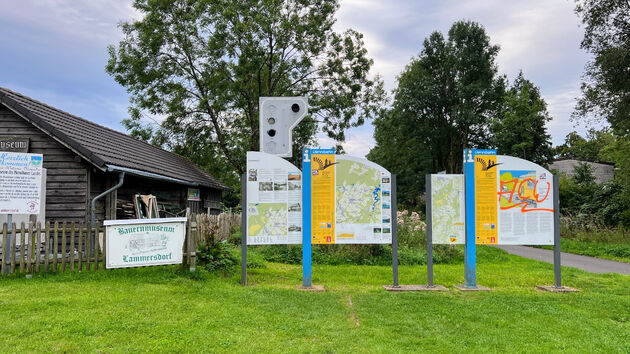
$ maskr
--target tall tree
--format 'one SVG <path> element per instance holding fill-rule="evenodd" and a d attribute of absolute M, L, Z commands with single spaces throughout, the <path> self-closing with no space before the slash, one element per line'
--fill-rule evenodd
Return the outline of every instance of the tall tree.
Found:
<path fill-rule="evenodd" d="M 578 118 L 583 118 L 593 116 L 600 119 L 605 119 L 618 134 L 625 136 L 630 135 L 630 0 L 578 0 L 576 10 L 585 25 L 585 34 L 581 47 L 593 54 L 594 59 L 586 65 L 585 81 L 582 85 L 582 96 L 578 102 L 574 116 Z"/>
<path fill-rule="evenodd" d="M 367 156 L 398 174 L 404 171 L 410 173 L 413 168 L 413 179 L 408 186 L 401 183 L 401 187 L 419 190 L 424 187 L 424 174 L 444 170 L 451 173 L 460 172 L 462 165 L 462 150 L 467 147 L 485 147 L 490 140 L 489 124 L 490 118 L 499 112 L 505 89 L 504 79 L 498 76 L 495 60 L 500 47 L 491 44 L 484 28 L 478 22 L 460 21 L 453 24 L 448 33 L 448 39 L 441 33 L 436 31 L 423 41 L 423 50 L 406 67 L 399 77 L 392 109 L 382 113 L 374 121 L 376 146 Z M 420 163 L 418 157 L 428 159 Z"/>
<path fill-rule="evenodd" d="M 499 153 L 523 158 L 539 164 L 545 165 L 552 161 L 553 155 L 550 136 L 547 132 L 546 123 L 550 121 L 551 117 L 548 112 L 546 103 L 541 96 L 540 91 L 535 85 L 525 78 L 521 70 L 510 89 L 506 93 L 502 109 L 497 117 L 492 119 L 490 127 L 492 135 L 492 144 L 498 149 Z"/>
<path fill-rule="evenodd" d="M 143 15 L 140 20 L 121 24 L 124 39 L 116 46 L 109 46 L 110 59 L 105 70 L 130 93 L 131 117 L 123 122 L 134 136 L 185 154 L 208 169 L 217 168 L 217 160 L 230 166 L 219 173 L 231 175 L 233 179 L 245 169 L 245 151 L 258 149 L 258 103 L 261 96 L 309 96 L 309 115 L 294 132 L 295 150 L 310 142 L 319 127 L 336 141 L 343 141 L 346 128 L 360 125 L 375 112 L 384 97 L 381 79 L 368 77 L 373 63 L 368 56 L 360 33 L 350 30 L 340 33 L 333 31 L 334 15 L 339 6 L 337 0 L 162 0 L 135 0 L 133 6 Z M 147 124 L 152 119 L 160 124 Z"/>

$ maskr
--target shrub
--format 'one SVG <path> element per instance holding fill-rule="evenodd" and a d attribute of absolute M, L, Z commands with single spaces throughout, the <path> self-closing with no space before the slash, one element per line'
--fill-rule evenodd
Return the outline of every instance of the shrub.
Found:
<path fill-rule="evenodd" d="M 233 268 L 237 263 L 237 259 L 228 243 L 224 239 L 224 241 L 212 243 L 202 242 L 197 249 L 197 265 L 203 266 L 205 268 L 209 271 L 226 271 L 233 270 Z"/>

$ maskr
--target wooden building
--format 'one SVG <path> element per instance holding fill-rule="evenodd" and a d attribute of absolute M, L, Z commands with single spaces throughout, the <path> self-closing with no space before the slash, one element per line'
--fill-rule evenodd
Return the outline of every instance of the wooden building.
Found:
<path fill-rule="evenodd" d="M 96 221 L 135 217 L 134 200 L 135 195 L 155 195 L 161 216 L 183 216 L 187 209 L 194 213 L 208 212 L 218 215 L 223 191 L 230 190 L 227 186 L 183 157 L 138 140 L 129 136 L 52 107 L 10 90 L 0 87 L 0 151 L 18 151 L 43 154 L 43 167 L 47 170 L 45 212 L 46 221 L 90 221 L 90 207 L 94 198 L 122 182 L 120 187 L 96 200 L 94 209 Z"/>

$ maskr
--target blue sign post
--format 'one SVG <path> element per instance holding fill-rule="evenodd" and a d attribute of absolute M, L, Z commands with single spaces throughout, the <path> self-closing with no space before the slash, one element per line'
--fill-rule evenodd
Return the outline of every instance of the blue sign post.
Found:
<path fill-rule="evenodd" d="M 303 149 L 302 174 L 303 178 L 302 185 L 302 228 L 303 268 L 303 287 L 308 288 L 312 287 L 312 270 L 311 229 L 312 220 L 311 219 L 311 152 L 309 148 Z"/>
<path fill-rule="evenodd" d="M 476 190 L 475 179 L 475 164 L 476 156 L 481 155 L 496 155 L 498 151 L 490 149 L 465 149 L 463 155 L 463 166 L 465 181 L 465 205 L 466 215 L 465 258 L 465 281 L 464 288 L 471 290 L 488 290 L 484 287 L 478 287 L 476 279 L 476 244 L 477 240 L 476 219 L 476 203 L 475 194 Z M 486 170 L 496 166 L 496 164 L 491 166 L 487 166 Z M 493 223 L 492 228 L 494 229 L 495 225 Z"/>
<path fill-rule="evenodd" d="M 470 288 L 476 288 L 476 250 L 475 227 L 475 206 L 474 161 L 474 153 L 473 149 L 465 149 L 463 159 L 464 159 L 465 193 L 466 226 L 465 237 L 465 287 Z"/>

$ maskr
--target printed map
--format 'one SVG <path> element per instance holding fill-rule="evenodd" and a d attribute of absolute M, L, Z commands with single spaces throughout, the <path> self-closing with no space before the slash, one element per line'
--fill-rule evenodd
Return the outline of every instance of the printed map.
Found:
<path fill-rule="evenodd" d="M 380 195 L 381 187 L 381 172 L 377 169 L 349 160 L 344 160 L 338 159 L 336 167 L 336 223 L 342 223 L 365 224 L 381 224 L 381 199 Z"/>
<path fill-rule="evenodd" d="M 287 203 L 253 203 L 248 205 L 248 218 L 249 236 L 286 236 L 288 232 L 287 221 Z"/>
<path fill-rule="evenodd" d="M 434 244 L 446 244 L 459 243 L 463 244 L 465 240 L 465 230 L 464 226 L 465 214 L 464 191 L 464 180 L 463 175 L 432 175 L 431 187 L 432 201 L 432 235 Z"/>

